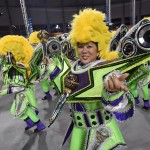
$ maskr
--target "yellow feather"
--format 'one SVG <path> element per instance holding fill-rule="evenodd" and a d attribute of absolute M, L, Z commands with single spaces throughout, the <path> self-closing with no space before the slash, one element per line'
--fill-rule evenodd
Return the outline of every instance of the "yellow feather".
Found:
<path fill-rule="evenodd" d="M 97 42 L 98 42 L 98 49 L 100 52 L 100 58 L 103 59 L 113 59 L 118 57 L 117 52 L 111 53 L 109 53 L 108 48 L 109 41 L 111 40 L 112 34 L 109 32 L 108 27 L 107 28 L 105 21 L 104 23 L 105 14 L 104 14 L 101 12 L 94 9 L 93 9 L 87 8 L 89 9 L 84 9 L 84 10 L 79 12 L 79 15 L 77 15 L 77 14 L 73 16 L 74 18 L 71 24 L 72 25 L 72 29 L 70 32 L 70 37 L 69 35 L 70 41 L 75 48 L 77 48 L 77 44 L 78 42 L 82 43 L 86 43 L 90 41 Z"/>
<path fill-rule="evenodd" d="M 37 35 L 39 32 L 40 31 L 35 31 L 31 33 L 29 37 L 29 40 L 30 44 L 36 44 L 40 43 L 40 41 L 37 36 Z"/>
<path fill-rule="evenodd" d="M 34 51 L 28 40 L 22 36 L 14 35 L 9 35 L 2 37 L 0 41 L 0 55 L 6 55 L 8 51 L 9 52 L 12 52 L 13 55 L 16 61 L 16 62 L 20 62 L 24 64 L 27 68 L 28 70 L 29 68 L 29 62 L 31 58 Z"/>

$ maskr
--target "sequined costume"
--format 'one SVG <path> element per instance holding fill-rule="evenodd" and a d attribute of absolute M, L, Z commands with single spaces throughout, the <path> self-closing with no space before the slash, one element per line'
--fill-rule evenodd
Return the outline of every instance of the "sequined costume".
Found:
<path fill-rule="evenodd" d="M 49 65 L 49 71 L 50 79 L 54 82 L 55 86 L 60 92 L 60 93 L 64 93 L 67 80 L 66 80 L 70 75 L 70 71 L 71 69 L 71 74 L 75 74 L 79 79 L 79 83 L 77 87 L 72 92 L 67 99 L 67 102 L 71 104 L 71 111 L 72 121 L 69 127 L 66 135 L 64 139 L 64 144 L 72 130 L 72 136 L 70 148 L 72 150 L 76 149 L 77 150 L 83 150 L 92 147 L 90 148 L 96 147 L 100 149 L 105 150 L 122 147 L 126 147 L 126 144 L 116 123 L 113 116 L 110 112 L 111 110 L 115 115 L 117 120 L 122 121 L 127 120 L 133 116 L 134 111 L 132 94 L 128 93 L 128 94 L 123 95 L 123 91 L 120 95 L 110 95 L 104 92 L 103 99 L 101 95 L 103 87 L 101 75 L 102 70 L 104 74 L 108 74 L 110 67 L 112 71 L 113 69 L 113 65 L 117 65 L 114 68 L 123 66 L 121 67 L 127 70 L 123 67 L 132 65 L 128 64 L 130 60 L 128 62 L 124 61 L 119 61 L 113 64 L 108 64 L 103 66 L 101 71 L 99 68 L 102 68 L 97 66 L 104 62 L 98 61 L 85 66 L 78 60 L 73 66 L 71 64 L 65 57 L 61 63 L 63 68 L 58 68 L 55 62 Z M 104 142 L 97 140 L 100 130 L 104 130 L 104 133 L 107 133 L 108 139 Z M 120 112 L 121 108 L 125 108 L 124 112 Z M 141 57 L 137 59 L 138 61 Z"/>
<path fill-rule="evenodd" d="M 27 67 L 28 60 L 29 59 L 31 58 L 32 53 L 32 49 L 30 45 L 26 39 L 20 36 L 6 36 L 4 37 L 3 37 L 0 43 L 1 46 L 0 51 L 1 55 L 3 55 L 2 58 L 2 71 L 4 87 L 5 89 L 2 90 L 1 95 L 4 95 L 14 93 L 14 100 L 10 112 L 16 117 L 18 117 L 26 122 L 27 127 L 26 125 L 25 131 L 35 126 L 37 127 L 34 131 L 34 132 L 38 132 L 44 129 L 45 129 L 45 125 L 40 121 L 38 114 L 39 113 L 37 101 L 34 95 L 33 86 L 28 80 L 28 75 L 29 73 Z M 19 60 L 23 62 L 16 62 L 16 60 Z M 22 49 L 22 51 L 20 54 L 20 49 Z M 24 59 L 28 56 L 28 59 Z M 9 50 L 8 52 L 8 48 L 9 46 Z"/>
<path fill-rule="evenodd" d="M 40 82 L 41 87 L 45 95 L 44 97 L 42 97 L 42 100 L 51 100 L 52 99 L 52 96 L 50 92 L 50 87 L 53 86 L 50 83 L 48 79 L 46 79 Z M 41 38 L 39 38 L 39 34 L 41 34 L 41 32 L 42 30 L 39 31 L 35 31 L 31 33 L 29 37 L 29 42 L 30 42 L 30 44 L 34 47 L 34 50 L 36 50 L 37 45 L 38 46 L 38 43 L 39 45 L 41 44 Z M 44 36 L 43 38 L 46 38 L 45 41 L 47 40 L 47 38 L 49 38 L 49 35 L 48 35 L 49 33 L 47 31 L 44 31 L 45 33 L 43 33 L 43 36 Z M 44 36 L 44 34 L 47 34 L 48 36 Z M 41 59 L 43 59 L 41 58 Z"/>
<path fill-rule="evenodd" d="M 134 113 L 134 103 L 133 105 L 134 98 L 130 92 L 124 93 L 123 91 L 115 93 L 110 93 L 106 91 L 103 85 L 108 78 L 114 73 L 119 77 L 122 73 L 127 72 L 133 69 L 150 60 L 149 56 L 150 54 L 143 54 L 126 59 L 118 60 L 110 60 L 116 58 L 114 53 L 110 53 L 106 50 L 108 46 L 109 38 L 109 33 L 107 28 L 103 20 L 102 14 L 94 10 L 89 9 L 85 10 L 75 17 L 81 21 L 77 20 L 78 24 L 78 27 L 72 27 L 76 29 L 75 30 L 74 38 L 72 38 L 72 42 L 75 43 L 76 48 L 78 42 L 85 43 L 89 41 L 98 42 L 98 50 L 100 50 L 100 56 L 101 60 L 97 60 L 90 63 L 84 65 L 79 59 L 72 64 L 63 54 L 57 56 L 61 56 L 61 59 L 57 59 L 61 67 L 60 67 L 51 59 L 46 66 L 45 73 L 38 78 L 44 78 L 50 75 L 50 81 L 54 83 L 55 86 L 59 91 L 62 94 L 50 119 L 50 126 L 52 125 L 57 117 L 60 113 L 62 108 L 65 103 L 69 103 L 71 107 L 71 122 L 67 132 L 64 139 L 63 144 L 65 143 L 71 133 L 72 133 L 70 148 L 70 150 L 91 150 L 95 149 L 100 150 L 106 150 L 126 148 L 126 144 L 119 129 L 111 112 L 113 112 L 117 120 L 121 121 L 125 121 L 132 117 Z M 35 76 L 40 73 L 40 65 L 36 62 L 34 67 L 32 67 L 32 71 Z M 138 81 L 136 80 L 131 80 L 131 77 L 129 76 L 126 84 L 129 85 Z M 47 41 L 47 48 L 49 54 L 52 50 L 50 48 L 51 41 Z M 34 58 L 37 58 L 43 53 L 39 50 Z M 89 24 L 95 26 L 91 29 L 87 24 Z M 90 15 L 93 20 L 88 22 L 88 21 Z M 85 27 L 81 31 L 81 26 Z M 86 32 L 88 36 L 83 36 Z M 82 17 L 86 14 L 86 17 Z M 84 25 L 85 22 L 88 23 Z M 80 40 L 75 40 L 78 38 Z M 101 25 L 101 28 L 98 27 Z M 33 64 L 31 61 L 31 65 Z M 94 16 L 95 14 L 96 18 Z"/>

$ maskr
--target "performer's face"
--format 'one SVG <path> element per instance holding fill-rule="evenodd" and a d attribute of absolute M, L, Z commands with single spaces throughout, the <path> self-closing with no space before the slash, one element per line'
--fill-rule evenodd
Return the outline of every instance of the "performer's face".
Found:
<path fill-rule="evenodd" d="M 99 55 L 99 52 L 97 46 L 94 42 L 89 42 L 85 43 L 78 43 L 78 48 L 77 50 L 79 59 L 80 59 L 83 64 L 87 64 L 91 62 L 96 60 Z"/>

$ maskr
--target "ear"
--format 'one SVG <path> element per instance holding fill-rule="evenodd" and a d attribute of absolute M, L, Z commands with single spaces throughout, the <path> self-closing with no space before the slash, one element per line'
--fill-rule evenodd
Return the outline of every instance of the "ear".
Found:
<path fill-rule="evenodd" d="M 97 52 L 97 57 L 99 58 L 100 51 Z"/>

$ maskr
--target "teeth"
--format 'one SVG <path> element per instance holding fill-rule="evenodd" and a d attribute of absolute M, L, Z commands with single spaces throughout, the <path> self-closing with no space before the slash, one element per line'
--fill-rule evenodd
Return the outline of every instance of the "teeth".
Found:
<path fill-rule="evenodd" d="M 83 56 L 84 59 L 89 58 L 87 56 Z"/>

